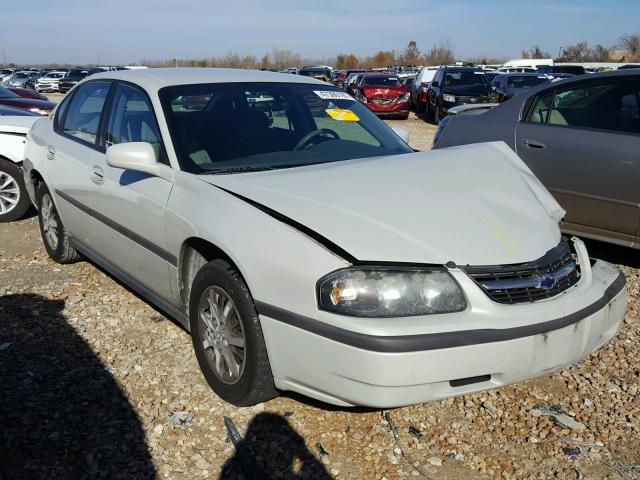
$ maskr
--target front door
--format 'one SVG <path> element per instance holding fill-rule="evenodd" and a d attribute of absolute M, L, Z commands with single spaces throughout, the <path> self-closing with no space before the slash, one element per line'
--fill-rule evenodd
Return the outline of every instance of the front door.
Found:
<path fill-rule="evenodd" d="M 111 84 L 106 81 L 95 81 L 79 86 L 71 98 L 65 99 L 58 109 L 53 120 L 56 134 L 52 136 L 47 147 L 47 177 L 51 179 L 51 184 L 56 186 L 56 190 L 51 192 L 56 200 L 56 205 L 61 218 L 70 235 L 86 244 L 90 244 L 91 237 L 90 196 L 89 192 L 90 178 L 89 169 L 95 153 L 101 115 Z"/>
<path fill-rule="evenodd" d="M 111 263 L 144 285 L 166 299 L 170 299 L 169 274 L 169 265 L 175 265 L 177 259 L 166 251 L 165 220 L 165 209 L 173 184 L 166 180 L 135 171 L 118 169 L 107 165 L 105 151 L 98 151 L 93 158 L 91 169 L 91 206 L 95 216 L 94 227 L 96 251 Z M 152 107 L 146 95 L 136 87 L 121 82 L 116 88 L 109 117 L 106 122 L 105 143 L 107 148 L 114 144 L 132 142 L 146 142 L 153 145 L 158 159 L 162 161 L 166 158 Z"/>
<path fill-rule="evenodd" d="M 516 151 L 551 192 L 566 211 L 567 229 L 571 231 L 575 225 L 578 231 L 588 231 L 593 234 L 608 232 L 623 243 L 632 242 L 638 226 L 640 198 L 637 182 L 640 178 L 640 119 L 638 115 L 638 95 L 640 84 L 636 81 L 614 81 L 603 79 L 546 91 L 536 98 L 524 121 L 518 124 L 516 131 Z"/>

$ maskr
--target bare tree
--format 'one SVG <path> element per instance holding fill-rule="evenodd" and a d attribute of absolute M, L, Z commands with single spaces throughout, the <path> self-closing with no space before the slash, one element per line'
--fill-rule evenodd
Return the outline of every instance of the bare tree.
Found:
<path fill-rule="evenodd" d="M 547 52 L 542 50 L 538 45 L 534 45 L 528 50 L 523 50 L 521 54 L 521 58 L 526 59 L 536 59 L 551 58 L 551 54 Z"/>
<path fill-rule="evenodd" d="M 624 56 L 622 60 L 625 61 L 635 62 L 640 61 L 640 34 L 636 33 L 634 34 L 625 34 L 620 37 L 617 47 L 624 52 Z"/>
<path fill-rule="evenodd" d="M 404 65 L 416 65 L 420 63 L 420 51 L 417 46 L 417 41 L 411 40 L 405 49 L 403 53 L 400 58 L 400 62 Z"/>
<path fill-rule="evenodd" d="M 455 64 L 455 57 L 453 45 L 450 39 L 441 40 L 430 49 L 423 58 L 423 64 L 432 66 L 439 65 Z"/>

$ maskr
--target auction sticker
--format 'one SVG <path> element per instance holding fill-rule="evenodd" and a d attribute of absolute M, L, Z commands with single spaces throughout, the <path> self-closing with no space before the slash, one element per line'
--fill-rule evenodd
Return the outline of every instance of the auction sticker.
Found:
<path fill-rule="evenodd" d="M 333 119 L 339 121 L 356 122 L 360 120 L 358 116 L 352 111 L 347 109 L 339 109 L 333 108 L 335 109 L 326 109 L 325 112 Z"/>
<path fill-rule="evenodd" d="M 350 95 L 345 92 L 335 91 L 313 91 L 319 97 L 326 100 L 355 100 Z"/>

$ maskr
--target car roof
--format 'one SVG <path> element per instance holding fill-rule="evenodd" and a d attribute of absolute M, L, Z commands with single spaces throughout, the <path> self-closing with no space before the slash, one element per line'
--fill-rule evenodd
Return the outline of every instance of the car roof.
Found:
<path fill-rule="evenodd" d="M 285 73 L 243 69 L 209 68 L 150 68 L 148 69 L 124 70 L 98 73 L 86 78 L 83 82 L 101 79 L 120 80 L 134 83 L 149 91 L 156 91 L 164 87 L 176 85 L 222 83 L 259 82 L 288 83 L 296 83 L 313 84 L 326 87 L 327 83 L 304 76 L 297 76 Z"/>

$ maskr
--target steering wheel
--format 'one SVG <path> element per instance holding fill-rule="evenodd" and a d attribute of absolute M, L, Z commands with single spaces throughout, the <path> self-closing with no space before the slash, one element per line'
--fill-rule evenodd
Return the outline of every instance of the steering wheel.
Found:
<path fill-rule="evenodd" d="M 306 148 L 307 143 L 313 138 L 320 135 L 327 134 L 331 136 L 335 139 L 340 139 L 339 135 L 335 131 L 331 129 L 325 128 L 320 128 L 322 129 L 317 129 L 310 132 L 303 136 L 297 143 L 294 148 L 294 151 L 300 151 Z"/>

